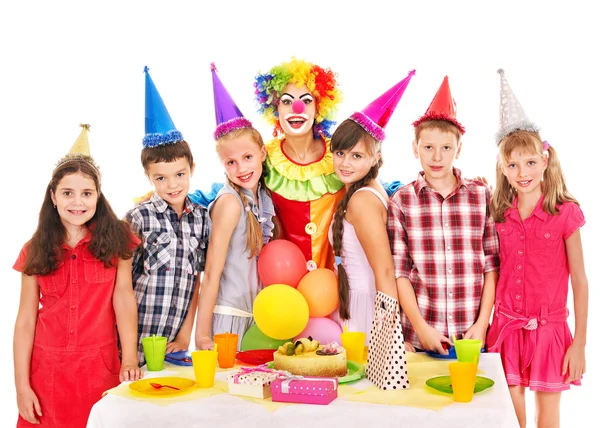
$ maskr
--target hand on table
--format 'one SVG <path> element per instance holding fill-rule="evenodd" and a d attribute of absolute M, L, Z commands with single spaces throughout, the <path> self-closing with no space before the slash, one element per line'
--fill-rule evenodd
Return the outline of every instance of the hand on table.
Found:
<path fill-rule="evenodd" d="M 416 351 L 416 350 L 413 345 L 409 342 L 405 342 L 405 349 L 408 353 L 409 352 L 415 353 Z"/>
<path fill-rule="evenodd" d="M 37 397 L 35 393 L 29 385 L 28 387 L 17 391 L 17 403 L 19 411 L 20 416 L 30 423 L 33 424 L 39 424 L 40 422 L 38 418 L 42 416 L 41 406 Z"/>
<path fill-rule="evenodd" d="M 121 382 L 128 381 L 135 381 L 141 379 L 143 376 L 143 372 L 137 365 L 133 364 L 122 364 L 120 371 L 119 378 Z"/>
<path fill-rule="evenodd" d="M 166 347 L 166 354 L 173 353 L 171 352 L 185 351 L 189 350 L 189 341 L 186 342 L 180 339 L 175 338 L 175 341 L 168 343 Z"/>
<path fill-rule="evenodd" d="M 436 352 L 442 355 L 447 355 L 448 353 L 447 349 L 442 345 L 446 342 L 449 346 L 453 344 L 450 339 L 446 337 L 442 334 L 437 331 L 431 326 L 427 325 L 422 331 L 418 331 L 417 334 L 421 343 L 425 350 Z"/>
<path fill-rule="evenodd" d="M 199 350 L 213 350 L 214 348 L 214 343 L 209 336 L 203 336 L 199 338 L 196 338 L 196 348 Z"/>
<path fill-rule="evenodd" d="M 471 326 L 463 336 L 464 339 L 474 339 L 482 341 L 482 348 L 485 343 L 485 340 L 488 326 L 483 323 L 476 323 Z"/>

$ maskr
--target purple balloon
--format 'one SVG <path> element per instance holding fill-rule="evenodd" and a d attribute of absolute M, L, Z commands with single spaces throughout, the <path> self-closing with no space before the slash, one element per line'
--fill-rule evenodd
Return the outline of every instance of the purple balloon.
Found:
<path fill-rule="evenodd" d="M 309 318 L 308 324 L 303 331 L 293 339 L 296 340 L 303 337 L 306 338 L 310 335 L 314 340 L 318 340 L 322 346 L 323 345 L 333 342 L 341 343 L 340 336 L 342 332 L 342 328 L 336 322 L 329 318 L 325 317 L 318 317 L 314 318 Z"/>

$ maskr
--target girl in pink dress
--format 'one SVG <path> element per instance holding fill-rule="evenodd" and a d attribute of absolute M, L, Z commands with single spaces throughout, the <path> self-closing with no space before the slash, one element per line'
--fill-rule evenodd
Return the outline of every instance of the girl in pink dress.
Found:
<path fill-rule="evenodd" d="M 588 284 L 584 267 L 580 230 L 585 221 L 578 203 L 567 189 L 555 149 L 540 138 L 537 126 L 528 121 L 514 95 L 502 93 L 506 100 L 502 104 L 509 107 L 501 118 L 503 126 L 497 138 L 499 146 L 496 187 L 490 209 L 495 221 L 500 243 L 500 275 L 497 287 L 493 321 L 488 334 L 487 341 L 489 352 L 500 352 L 508 385 L 520 425 L 526 426 L 524 387 L 536 392 L 536 418 L 539 426 L 558 426 L 561 391 L 569 389 L 571 384 L 578 385 L 586 367 L 585 356 L 588 298 Z M 573 339 L 567 323 L 568 312 L 567 305 L 569 276 L 573 290 L 575 319 L 575 334 Z M 509 87 L 502 73 L 503 90 Z"/>
<path fill-rule="evenodd" d="M 14 333 L 14 369 L 19 415 L 17 427 L 85 428 L 92 405 L 102 397 L 103 392 L 118 385 L 120 381 L 132 381 L 141 378 L 142 373 L 137 364 L 137 307 L 132 288 L 131 265 L 132 251 L 140 242 L 129 230 L 128 225 L 117 218 L 100 189 L 100 175 L 87 146 L 87 124 L 68 155 L 62 159 L 54 170 L 41 207 L 38 227 L 31 240 L 24 245 L 13 268 L 22 273 L 21 297 Z M 121 360 L 117 343 L 117 330 L 121 345 Z"/>

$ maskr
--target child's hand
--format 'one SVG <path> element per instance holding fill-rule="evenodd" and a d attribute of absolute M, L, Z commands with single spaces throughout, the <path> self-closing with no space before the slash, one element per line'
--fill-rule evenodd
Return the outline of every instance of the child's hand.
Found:
<path fill-rule="evenodd" d="M 476 175 L 475 180 L 482 181 L 493 193 L 493 186 L 490 185 L 485 177 L 481 176 L 477 176 Z"/>
<path fill-rule="evenodd" d="M 168 343 L 166 347 L 166 354 L 173 353 L 171 352 L 185 351 L 189 350 L 189 339 L 187 342 L 181 339 L 176 338 L 175 341 Z"/>
<path fill-rule="evenodd" d="M 572 381 L 580 379 L 586 370 L 585 351 L 585 346 L 572 343 L 565 355 L 563 364 L 562 373 L 564 377 L 568 372 L 568 376 L 564 382 L 568 384 Z"/>
<path fill-rule="evenodd" d="M 214 342 L 207 336 L 202 336 L 204 337 L 196 338 L 196 348 L 200 350 L 210 350 L 214 349 Z"/>
<path fill-rule="evenodd" d="M 39 424 L 40 422 L 38 418 L 42 416 L 41 405 L 40 407 L 39 401 L 35 393 L 29 385 L 27 388 L 17 391 L 17 402 L 20 416 L 27 421 L 32 424 Z"/>
<path fill-rule="evenodd" d="M 471 326 L 463 336 L 464 339 L 474 339 L 482 341 L 482 347 L 485 343 L 485 341 L 487 330 L 487 324 L 477 322 Z"/>
<path fill-rule="evenodd" d="M 409 342 L 405 342 L 405 349 L 408 353 L 409 352 L 415 353 L 416 351 L 413 345 Z"/>
<path fill-rule="evenodd" d="M 448 353 L 447 349 L 442 345 L 445 343 L 452 346 L 452 343 L 449 338 L 446 337 L 437 331 L 431 326 L 427 325 L 426 328 L 421 331 L 416 331 L 419 339 L 425 350 L 436 352 L 442 355 L 447 355 Z"/>
<path fill-rule="evenodd" d="M 121 367 L 119 376 L 120 382 L 129 381 L 135 381 L 141 379 L 143 376 L 143 372 L 137 365 L 129 364 L 123 364 Z"/>

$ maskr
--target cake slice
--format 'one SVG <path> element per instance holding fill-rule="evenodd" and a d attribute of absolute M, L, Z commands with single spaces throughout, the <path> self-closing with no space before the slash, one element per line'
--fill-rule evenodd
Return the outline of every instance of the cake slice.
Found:
<path fill-rule="evenodd" d="M 300 338 L 294 343 L 288 342 L 281 346 L 274 353 L 274 369 L 287 371 L 294 375 L 305 376 L 328 377 L 342 377 L 347 375 L 347 369 L 346 350 L 335 342 L 329 344 L 324 346 L 320 346 L 319 341 L 313 340 L 310 336 L 307 338 Z"/>

